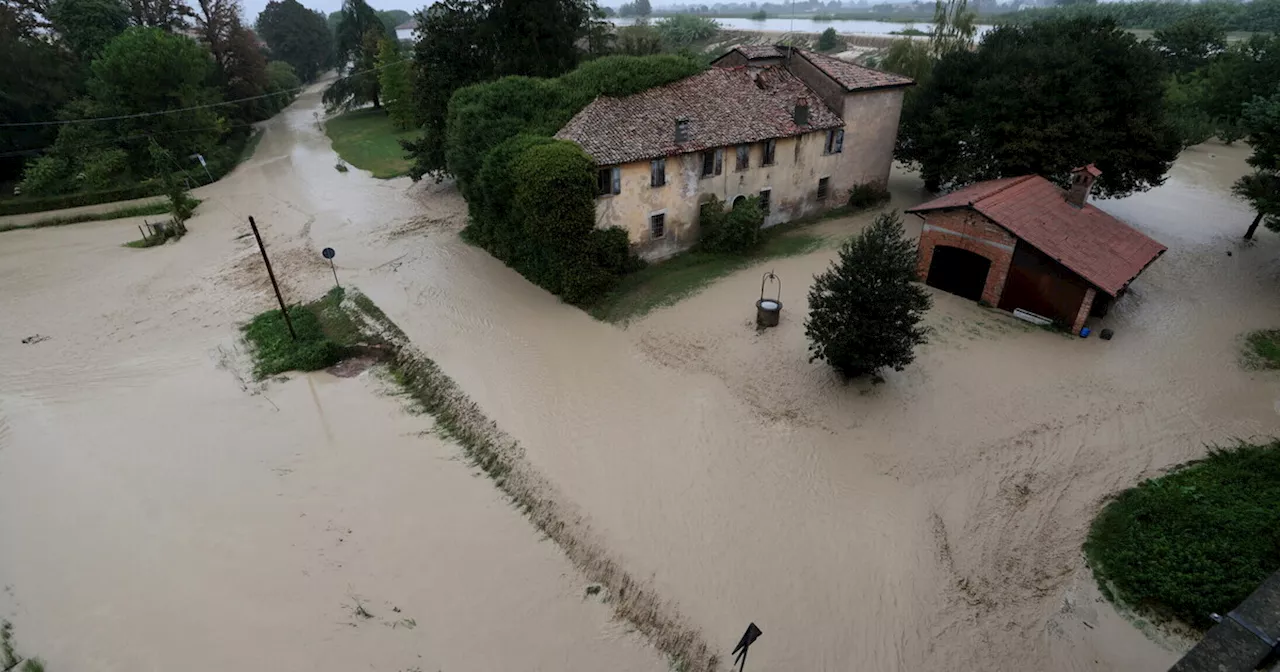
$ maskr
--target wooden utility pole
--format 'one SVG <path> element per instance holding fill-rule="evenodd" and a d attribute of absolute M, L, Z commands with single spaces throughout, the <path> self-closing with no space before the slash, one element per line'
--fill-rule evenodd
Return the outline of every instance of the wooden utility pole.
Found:
<path fill-rule="evenodd" d="M 279 303 L 282 314 L 292 339 L 296 341 L 297 337 L 280 290 L 272 269 L 266 249 L 254 219 L 251 215 L 248 219 L 263 258 L 269 278 Z"/>

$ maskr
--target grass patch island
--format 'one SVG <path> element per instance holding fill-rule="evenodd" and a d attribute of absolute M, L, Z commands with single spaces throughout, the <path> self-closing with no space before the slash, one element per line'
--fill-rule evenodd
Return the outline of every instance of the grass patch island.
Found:
<path fill-rule="evenodd" d="M 1176 619 L 1202 630 L 1213 626 L 1210 613 L 1227 613 L 1254 591 L 1267 576 L 1280 569 L 1280 440 L 1261 445 L 1246 445 L 1214 450 L 1204 459 L 1190 463 L 1162 477 L 1145 481 L 1121 494 L 1096 517 L 1083 549 L 1105 596 L 1137 610 L 1165 619 Z"/>
<path fill-rule="evenodd" d="M 314 302 L 289 307 L 289 316 L 297 337 L 293 338 L 283 317 L 277 308 L 259 314 L 242 328 L 246 341 L 250 344 L 254 362 L 254 375 L 261 379 L 289 371 L 315 371 L 333 366 L 351 354 L 352 350 L 361 340 L 360 325 L 349 311 L 343 309 L 344 289 L 335 288 Z"/>
<path fill-rule="evenodd" d="M 1280 330 L 1270 329 L 1251 331 L 1244 336 L 1243 355 L 1243 361 L 1246 368 L 1257 369 L 1280 369 Z"/>
<path fill-rule="evenodd" d="M 412 130 L 400 131 L 395 129 L 388 115 L 382 109 L 360 109 L 337 116 L 325 122 L 325 131 L 332 142 L 333 148 L 346 163 L 361 169 L 369 171 L 377 178 L 386 179 L 407 175 L 412 163 L 398 141 L 415 139 L 418 131 Z"/>

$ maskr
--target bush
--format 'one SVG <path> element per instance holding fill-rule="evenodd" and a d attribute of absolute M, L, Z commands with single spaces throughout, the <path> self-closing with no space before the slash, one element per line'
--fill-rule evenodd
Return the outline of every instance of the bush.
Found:
<path fill-rule="evenodd" d="M 1180 619 L 1201 629 L 1213 626 L 1209 613 L 1227 613 L 1246 597 L 1270 574 L 1280 567 L 1280 442 L 1263 445 L 1242 445 L 1229 449 L 1211 451 L 1208 457 L 1123 492 L 1096 517 L 1083 549 L 1105 595 L 1131 606 Z"/>
<path fill-rule="evenodd" d="M 810 314 L 805 323 L 806 336 L 810 339 L 810 361 L 824 360 L 846 378 L 873 374 L 885 366 L 899 371 L 914 360 L 914 347 L 926 342 L 927 329 L 919 324 L 932 301 L 926 291 L 915 283 L 916 252 L 914 243 L 906 239 L 899 216 L 893 212 L 879 215 L 871 226 L 844 244 L 837 259 L 827 271 L 816 277 L 808 297 Z"/>
<path fill-rule="evenodd" d="M 750 19 L 754 21 L 763 21 L 767 20 L 768 16 L 767 11 L 761 10 L 750 15 Z"/>
<path fill-rule="evenodd" d="M 700 214 L 700 245 L 705 251 L 744 254 L 756 248 L 760 241 L 760 231 L 763 224 L 764 215 L 759 205 L 759 197 L 750 197 L 745 199 L 730 210 L 725 211 L 723 202 L 714 197 L 703 205 Z"/>
<path fill-rule="evenodd" d="M 695 42 L 709 39 L 715 36 L 720 30 L 719 24 L 714 20 L 707 17 L 689 14 L 680 14 L 661 19 L 655 23 L 656 29 L 667 44 L 676 47 L 688 46 Z"/>
<path fill-rule="evenodd" d="M 39 157 L 26 165 L 20 185 L 21 193 L 25 196 L 38 196 L 53 195 L 72 190 L 75 186 L 69 162 L 61 156 L 54 154 Z"/>
<path fill-rule="evenodd" d="M 828 27 L 820 36 L 817 46 L 819 51 L 833 51 L 840 45 L 840 41 L 834 28 Z"/>
<path fill-rule="evenodd" d="M 84 160 L 81 185 L 90 190 L 100 191 L 108 188 L 127 178 L 129 170 L 127 153 L 123 150 L 117 148 L 99 151 L 92 154 Z"/>
<path fill-rule="evenodd" d="M 524 145 L 509 163 L 512 183 L 509 217 L 513 225 L 488 228 L 487 235 L 499 237 L 491 243 L 508 255 L 507 262 L 532 281 L 573 304 L 589 303 L 607 292 L 630 264 L 625 232 L 597 233 L 595 226 L 595 184 L 592 160 L 575 144 L 565 141 L 528 138 L 505 147 L 509 153 Z"/>
<path fill-rule="evenodd" d="M 880 204 L 890 200 L 890 194 L 886 188 L 870 183 L 853 186 L 849 192 L 848 205 L 851 209 L 858 210 L 866 209 Z"/>

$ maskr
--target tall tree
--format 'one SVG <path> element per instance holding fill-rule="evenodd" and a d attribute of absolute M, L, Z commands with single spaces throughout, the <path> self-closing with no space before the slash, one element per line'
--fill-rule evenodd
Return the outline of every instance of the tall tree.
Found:
<path fill-rule="evenodd" d="M 1228 142 L 1244 136 L 1243 119 L 1244 105 L 1259 96 L 1270 96 L 1280 79 L 1280 35 L 1254 34 L 1247 39 L 1233 44 L 1223 53 L 1212 60 L 1205 70 L 1206 84 L 1205 107 L 1217 127 L 1219 136 Z"/>
<path fill-rule="evenodd" d="M 1036 173 L 1066 185 L 1072 168 L 1095 162 L 1103 172 L 1095 187 L 1103 196 L 1118 196 L 1160 185 L 1180 148 L 1180 137 L 1167 118 L 1163 106 L 1165 71 L 1158 54 L 1109 20 L 1083 18 L 1040 21 L 1029 25 L 1001 25 L 987 34 L 975 52 L 957 51 L 945 55 L 934 68 L 931 77 L 905 105 L 896 156 L 920 168 L 927 187 L 936 190 L 999 177 Z"/>
<path fill-rule="evenodd" d="M 377 14 L 365 0 L 344 0 L 336 31 L 336 44 L 339 69 L 343 68 L 350 61 L 364 60 L 370 62 L 376 59 L 376 46 L 383 36 L 388 36 L 384 26 Z M 373 35 L 373 54 L 364 53 L 371 31 Z M 393 31 L 389 36 L 395 38 Z"/>
<path fill-rule="evenodd" d="M 1164 56 L 1173 72 L 1178 73 L 1188 73 L 1206 65 L 1211 57 L 1223 52 L 1226 47 L 1226 30 L 1224 25 L 1212 15 L 1206 13 L 1188 16 L 1166 27 L 1155 31 L 1153 37 L 1157 50 Z"/>
<path fill-rule="evenodd" d="M 401 54 L 398 41 L 384 37 L 379 48 L 377 62 L 379 69 L 378 75 L 382 102 L 394 126 L 401 130 L 411 128 L 414 124 L 414 111 L 412 95 L 413 88 L 411 78 L 412 71 L 407 59 Z"/>
<path fill-rule="evenodd" d="M 1258 97 L 1245 106 L 1243 117 L 1245 136 L 1253 151 L 1247 161 L 1255 172 L 1242 177 L 1233 185 L 1233 191 L 1240 197 L 1250 202 L 1256 214 L 1244 237 L 1251 240 L 1260 223 L 1265 223 L 1268 229 L 1280 232 L 1280 90 L 1266 98 Z"/>
<path fill-rule="evenodd" d="M 323 70 L 332 65 L 334 55 L 333 36 L 326 24 L 324 16 L 318 12 L 307 9 L 296 0 L 272 0 L 257 18 L 257 31 L 266 44 L 273 59 L 284 61 L 292 66 L 298 77 L 305 81 L 311 81 Z"/>
<path fill-rule="evenodd" d="M 193 11 L 180 0 L 129 0 L 132 21 L 135 26 L 160 28 L 170 32 L 179 32 L 187 28 L 189 21 L 194 15 Z"/>
<path fill-rule="evenodd" d="M 930 295 L 915 281 L 916 252 L 914 243 L 906 237 L 899 215 L 894 212 L 882 214 L 866 229 L 845 243 L 829 269 L 816 277 L 808 296 L 810 314 L 805 323 L 805 332 L 810 341 L 810 361 L 824 360 L 846 378 L 875 374 L 885 367 L 900 371 L 914 360 L 914 347 L 926 342 L 927 329 L 920 324 L 931 303 Z"/>
<path fill-rule="evenodd" d="M 0 123 L 22 123 L 48 121 L 54 118 L 57 110 L 70 100 L 77 90 L 76 69 L 69 54 L 44 38 L 32 20 L 21 18 L 12 7 L 0 3 L 0 63 L 4 64 L 0 69 Z M 4 129 L 0 134 L 0 182 L 18 177 L 27 158 L 38 154 L 38 149 L 52 142 L 56 135 L 56 126 L 25 126 Z"/>
<path fill-rule="evenodd" d="M 85 66 L 100 54 L 105 45 L 126 29 L 130 21 L 129 8 L 120 0 L 54 0 L 49 9 L 49 18 L 55 31 L 61 39 Z"/>
<path fill-rule="evenodd" d="M 595 0 L 441 0 L 416 14 L 418 27 L 414 53 L 417 118 L 423 125 L 424 134 L 421 140 L 405 145 L 415 162 L 410 174 L 416 179 L 427 173 L 442 175 L 445 170 L 444 143 L 445 119 L 450 97 L 461 87 L 498 76 L 508 75 L 555 76 L 575 67 L 581 55 L 576 41 L 588 34 L 596 13 Z"/>

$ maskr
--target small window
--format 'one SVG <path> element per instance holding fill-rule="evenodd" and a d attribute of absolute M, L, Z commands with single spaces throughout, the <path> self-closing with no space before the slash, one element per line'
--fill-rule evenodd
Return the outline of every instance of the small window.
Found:
<path fill-rule="evenodd" d="M 767 214 L 770 212 L 770 203 L 771 189 L 764 189 L 759 192 L 759 206 L 762 213 Z"/>
<path fill-rule="evenodd" d="M 620 167 L 614 167 L 600 168 L 598 171 L 598 196 L 616 195 L 620 193 Z"/>
<path fill-rule="evenodd" d="M 666 161 L 664 157 L 660 159 L 655 159 L 651 161 L 651 187 L 661 187 L 666 184 L 665 171 Z"/>
<path fill-rule="evenodd" d="M 842 153 L 844 134 L 844 129 L 833 129 L 827 131 L 827 135 L 824 150 L 824 154 L 831 154 Z"/>
<path fill-rule="evenodd" d="M 764 147 L 762 165 L 767 166 L 775 164 L 776 144 L 776 139 L 769 139 L 764 142 Z"/>
<path fill-rule="evenodd" d="M 749 169 L 750 151 L 750 146 L 745 144 L 741 145 L 738 145 L 736 149 L 736 171 L 744 171 Z"/>
<path fill-rule="evenodd" d="M 818 184 L 817 197 L 819 201 L 824 200 L 827 198 L 829 191 L 829 177 L 824 177 L 819 180 Z"/>
<path fill-rule="evenodd" d="M 663 238 L 665 235 L 665 213 L 650 215 L 650 238 L 654 240 Z"/>
<path fill-rule="evenodd" d="M 709 150 L 702 153 L 703 164 L 702 167 L 702 176 L 706 177 L 714 175 L 715 158 L 715 154 L 714 150 Z"/>

